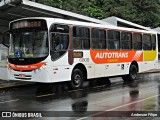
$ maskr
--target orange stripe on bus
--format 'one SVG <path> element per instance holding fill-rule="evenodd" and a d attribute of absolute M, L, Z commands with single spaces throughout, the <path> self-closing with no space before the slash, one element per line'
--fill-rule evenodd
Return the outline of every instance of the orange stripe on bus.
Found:
<path fill-rule="evenodd" d="M 94 50 L 90 49 L 90 51 L 91 57 L 94 63 L 99 64 L 109 63 L 124 62 L 130 62 L 135 60 L 136 61 L 142 61 L 143 59 L 143 52 L 141 51 L 137 51 L 133 50 L 129 51 L 125 50 Z"/>
<path fill-rule="evenodd" d="M 42 66 L 46 64 L 45 62 L 40 62 L 40 63 L 28 65 L 16 65 L 9 63 L 8 64 L 9 68 L 16 70 L 22 71 L 29 70 L 34 70 L 41 67 Z"/>

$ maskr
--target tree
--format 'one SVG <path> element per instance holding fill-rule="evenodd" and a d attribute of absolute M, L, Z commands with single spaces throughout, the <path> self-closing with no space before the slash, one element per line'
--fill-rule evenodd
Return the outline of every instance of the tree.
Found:
<path fill-rule="evenodd" d="M 88 16 L 94 18 L 98 19 L 102 19 L 107 17 L 114 16 L 119 17 L 126 20 L 137 23 L 138 24 L 149 27 L 158 27 L 156 26 L 160 25 L 160 0 L 37 0 L 37 2 L 44 4 L 62 9 L 80 14 Z"/>
<path fill-rule="evenodd" d="M 100 19 L 104 18 L 105 16 L 105 15 L 103 11 L 101 8 L 103 3 L 103 0 L 82 0 L 84 1 L 78 0 L 38 0 L 39 3 L 51 6 L 62 9 L 73 12 L 84 15 L 95 18 Z"/>
<path fill-rule="evenodd" d="M 160 25 L 160 6 L 160 0 L 105 0 L 105 4 L 103 10 L 106 11 L 106 17 L 113 16 L 119 17 L 138 24 L 148 27 L 158 27 L 156 26 Z"/>
<path fill-rule="evenodd" d="M 136 17 L 134 21 L 135 22 L 139 24 L 141 24 L 148 27 L 158 27 L 156 26 L 160 25 L 160 0 L 150 0 L 152 1 L 148 0 L 134 0 L 134 2 L 132 2 L 133 6 L 135 6 L 136 11 L 135 15 L 136 13 Z"/>

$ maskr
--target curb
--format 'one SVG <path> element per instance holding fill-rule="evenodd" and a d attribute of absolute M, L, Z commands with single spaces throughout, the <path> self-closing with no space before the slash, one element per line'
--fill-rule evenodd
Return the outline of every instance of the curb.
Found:
<path fill-rule="evenodd" d="M 143 72 L 141 73 L 159 73 L 160 71 L 160 69 L 155 69 L 157 70 L 151 70 Z"/>
<path fill-rule="evenodd" d="M 4 82 L 5 83 L 0 83 L 0 89 L 10 88 L 15 87 L 28 85 L 32 85 L 34 83 L 22 83 L 14 82 L 10 82 L 6 81 L 8 82 L 4 81 Z M 1 81 L 3 82 L 3 80 Z"/>

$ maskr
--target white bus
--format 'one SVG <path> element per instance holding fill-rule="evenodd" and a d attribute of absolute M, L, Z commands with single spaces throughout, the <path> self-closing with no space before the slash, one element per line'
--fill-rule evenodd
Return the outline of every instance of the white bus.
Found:
<path fill-rule="evenodd" d="M 158 60 L 158 52 L 157 33 L 153 31 L 147 31 L 135 29 L 119 27 L 108 25 L 103 25 L 99 24 L 76 21 L 53 18 L 25 18 L 10 22 L 10 43 L 8 61 L 8 74 L 9 80 L 29 81 L 35 82 L 50 83 L 56 82 L 69 81 L 71 89 L 81 88 L 84 80 L 103 77 L 117 76 L 121 76 L 125 81 L 130 80 L 136 80 L 137 74 L 155 68 Z"/>

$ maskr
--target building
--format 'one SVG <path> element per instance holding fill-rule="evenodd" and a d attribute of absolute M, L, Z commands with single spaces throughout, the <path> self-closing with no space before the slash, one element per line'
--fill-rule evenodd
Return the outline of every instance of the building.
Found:
<path fill-rule="evenodd" d="M 113 16 L 111 17 L 110 17 L 103 19 L 102 20 L 109 23 L 117 26 L 124 27 L 132 28 L 146 30 L 153 30 L 147 27 L 143 26 L 142 26 L 138 24 L 125 20 L 114 16 Z"/>
<path fill-rule="evenodd" d="M 83 21 L 96 23 L 101 24 L 109 24 L 107 22 L 92 18 L 82 15 L 74 13 L 67 11 L 52 7 L 44 5 L 34 2 L 32 2 L 36 0 L 28 1 L 30 0 L 0 0 L 0 40 L 2 40 L 2 33 L 7 30 L 9 26 L 9 22 L 13 20 L 22 18 L 27 17 L 50 17 L 67 19 L 74 20 L 78 20 Z"/>

